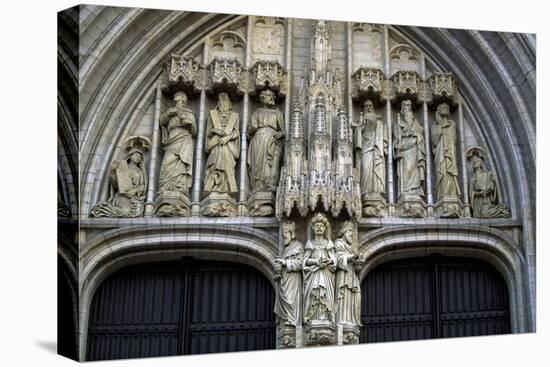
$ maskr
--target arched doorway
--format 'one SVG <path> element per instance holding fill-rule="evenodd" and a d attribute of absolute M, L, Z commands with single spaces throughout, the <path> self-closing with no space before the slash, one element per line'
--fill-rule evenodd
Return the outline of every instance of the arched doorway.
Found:
<path fill-rule="evenodd" d="M 275 323 L 273 313 L 274 293 L 270 283 L 261 273 L 249 266 L 233 263 L 185 259 L 181 261 L 134 265 L 112 274 L 96 291 L 90 309 L 88 335 L 87 360 L 145 357 L 266 349 L 275 348 Z"/>
<path fill-rule="evenodd" d="M 390 261 L 382 264 L 371 271 L 362 282 L 362 319 L 361 342 L 374 342 L 408 340 L 483 335 L 506 334 L 511 332 L 510 321 L 510 311 L 508 291 L 505 281 L 498 271 L 489 264 L 475 259 L 455 257 L 430 256 Z"/>

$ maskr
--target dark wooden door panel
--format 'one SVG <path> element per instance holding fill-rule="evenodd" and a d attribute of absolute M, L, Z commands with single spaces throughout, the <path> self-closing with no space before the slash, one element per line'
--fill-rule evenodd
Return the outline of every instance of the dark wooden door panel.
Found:
<path fill-rule="evenodd" d="M 362 285 L 362 321 L 361 342 L 376 342 L 481 335 L 502 334 L 510 332 L 510 321 L 508 291 L 502 276 L 489 264 L 473 259 L 432 256 L 431 257 L 393 261 L 381 265 L 368 274 Z"/>
<path fill-rule="evenodd" d="M 275 348 L 275 323 L 273 314 L 274 292 L 268 280 L 253 268 L 237 264 L 186 260 L 181 262 L 147 264 L 130 267 L 111 276 L 98 288 L 92 303 L 89 325 L 88 346 L 88 360 L 147 357 L 183 354 L 238 351 Z"/>

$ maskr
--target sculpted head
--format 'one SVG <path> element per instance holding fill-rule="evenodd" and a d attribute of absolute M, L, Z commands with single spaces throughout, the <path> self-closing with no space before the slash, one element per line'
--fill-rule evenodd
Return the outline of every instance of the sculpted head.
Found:
<path fill-rule="evenodd" d="M 471 163 L 474 171 L 476 171 L 480 169 L 484 170 L 484 164 L 483 166 L 484 157 L 483 152 L 480 147 L 479 149 L 478 147 L 473 147 L 475 148 L 470 148 L 466 153 L 467 158 Z"/>
<path fill-rule="evenodd" d="M 365 114 L 370 113 L 374 113 L 375 111 L 374 104 L 371 99 L 367 99 L 364 103 L 364 112 Z"/>
<path fill-rule="evenodd" d="M 187 106 L 187 97 L 186 93 L 182 92 L 176 92 L 174 96 L 174 101 L 177 107 L 186 106 Z"/>
<path fill-rule="evenodd" d="M 338 237 L 344 239 L 347 243 L 351 245 L 353 241 L 353 224 L 349 220 L 344 222 L 338 234 Z"/>
<path fill-rule="evenodd" d="M 218 100 L 217 109 L 224 111 L 229 111 L 232 109 L 232 105 L 229 96 L 226 92 L 220 92 L 218 96 Z"/>
<path fill-rule="evenodd" d="M 130 156 L 130 158 L 133 163 L 138 164 L 140 163 L 142 159 L 142 155 L 141 152 L 137 151 L 134 151 Z"/>
<path fill-rule="evenodd" d="M 296 238 L 295 233 L 295 223 L 291 221 L 287 221 L 283 223 L 282 230 L 284 245 L 287 246 Z"/>
<path fill-rule="evenodd" d="M 311 222 L 311 227 L 315 236 L 322 236 L 327 239 L 329 235 L 328 232 L 329 227 L 329 223 L 325 215 L 321 213 L 316 213 Z"/>
<path fill-rule="evenodd" d="M 271 90 L 268 89 L 264 90 L 260 93 L 260 98 L 261 102 L 263 105 L 271 107 L 275 105 L 276 99 L 275 95 Z"/>
<path fill-rule="evenodd" d="M 449 116 L 450 113 L 449 106 L 447 103 L 442 103 L 438 105 L 437 109 L 437 113 L 441 116 Z"/>

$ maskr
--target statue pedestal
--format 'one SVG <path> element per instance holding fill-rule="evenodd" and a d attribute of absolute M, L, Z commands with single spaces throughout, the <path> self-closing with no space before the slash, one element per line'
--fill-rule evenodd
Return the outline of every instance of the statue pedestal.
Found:
<path fill-rule="evenodd" d="M 296 348 L 296 327 L 289 325 L 282 325 L 279 327 L 279 331 L 277 343 L 277 348 L 281 349 L 288 348 Z"/>
<path fill-rule="evenodd" d="M 202 208 L 202 215 L 207 216 L 223 217 L 236 216 L 237 214 L 237 204 L 236 200 L 226 193 L 222 193 L 212 192 L 203 200 L 201 204 Z"/>
<path fill-rule="evenodd" d="M 458 218 L 463 217 L 463 206 L 460 200 L 457 196 L 447 196 L 449 197 L 444 197 L 439 200 L 435 205 L 435 212 L 438 217 L 447 218 Z"/>
<path fill-rule="evenodd" d="M 161 217 L 186 217 L 191 215 L 191 211 L 190 209 L 191 203 L 187 195 L 180 192 L 172 191 L 161 191 L 157 196 L 155 202 L 155 215 Z"/>
<path fill-rule="evenodd" d="M 275 195 L 271 192 L 256 192 L 252 193 L 247 203 L 248 208 L 248 212 L 250 216 L 273 216 L 275 213 Z"/>
<path fill-rule="evenodd" d="M 360 329 L 358 325 L 350 324 L 341 324 L 337 326 L 342 328 L 342 339 L 338 341 L 338 345 L 345 344 L 359 344 Z"/>
<path fill-rule="evenodd" d="M 396 211 L 398 216 L 400 217 L 421 218 L 426 217 L 426 206 L 422 198 L 418 195 L 401 195 L 396 205 Z"/>
<path fill-rule="evenodd" d="M 364 217 L 384 217 L 388 216 L 387 204 L 385 199 L 383 198 L 381 194 L 377 193 L 367 193 L 362 195 L 362 213 Z"/>
<path fill-rule="evenodd" d="M 327 321 L 322 321 L 314 320 L 308 325 L 304 326 L 305 345 L 309 346 L 318 345 L 334 345 L 335 341 L 335 331 L 336 329 L 334 324 Z"/>

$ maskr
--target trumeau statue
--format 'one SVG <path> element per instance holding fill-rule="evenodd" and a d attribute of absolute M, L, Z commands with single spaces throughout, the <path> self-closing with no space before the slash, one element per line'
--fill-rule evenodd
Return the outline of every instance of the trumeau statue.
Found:
<path fill-rule="evenodd" d="M 307 241 L 304 251 L 303 265 L 304 285 L 304 324 L 312 324 L 318 322 L 334 323 L 335 319 L 334 300 L 335 294 L 335 279 L 334 275 L 337 261 L 333 243 L 329 235 L 329 222 L 324 214 L 316 213 L 311 222 L 311 227 L 313 231 L 313 239 Z"/>
<path fill-rule="evenodd" d="M 449 119 L 449 106 L 446 102 L 438 105 L 435 115 L 435 122 L 431 127 L 431 141 L 434 157 L 434 161 L 436 176 L 437 199 L 439 200 L 445 197 L 459 197 L 461 194 L 458 179 L 457 153 L 456 142 L 457 135 L 456 132 L 456 125 L 454 121 Z"/>
<path fill-rule="evenodd" d="M 492 172 L 485 169 L 483 162 L 484 158 L 482 148 L 470 148 L 467 152 L 467 159 L 471 162 L 473 169 L 473 175 L 470 179 L 469 186 L 470 204 L 472 208 L 473 217 L 486 218 L 511 217 L 510 209 L 503 203 L 501 203 L 498 191 L 496 175 Z"/>
<path fill-rule="evenodd" d="M 275 107 L 275 96 L 273 92 L 267 89 L 260 93 L 260 98 L 263 106 L 257 110 L 252 114 L 251 123 L 248 129 L 248 135 L 251 139 L 248 150 L 247 159 L 250 183 L 252 192 L 276 192 L 279 179 L 280 160 L 282 156 L 285 132 L 284 120 L 283 113 Z"/>
<path fill-rule="evenodd" d="M 295 328 L 300 322 L 302 286 L 302 274 L 303 244 L 296 240 L 295 229 L 295 222 L 287 221 L 282 223 L 282 232 L 285 249 L 283 255 L 275 259 L 275 278 L 278 283 L 274 312 L 278 320 L 282 323 L 281 327 L 283 328 L 280 334 L 284 335 L 280 344 L 284 346 L 295 346 L 295 336 L 286 334 L 285 329 L 290 327 L 292 332 L 295 332 Z"/>
<path fill-rule="evenodd" d="M 110 183 L 110 190 L 109 199 L 105 202 L 97 204 L 91 211 L 91 215 L 95 217 L 138 217 L 143 215 L 144 204 L 146 197 L 148 178 L 145 166 L 143 155 L 150 147 L 150 143 L 148 139 L 144 137 L 139 136 L 135 137 L 130 137 L 127 141 L 126 148 L 127 152 L 123 160 L 116 160 L 111 164 Z"/>
<path fill-rule="evenodd" d="M 164 153 L 160 169 L 159 188 L 160 191 L 174 191 L 188 194 L 192 184 L 192 177 L 194 146 L 194 141 L 197 131 L 195 116 L 187 104 L 187 95 L 183 92 L 177 92 L 174 97 L 175 107 L 169 108 L 166 112 L 161 115 L 160 121 L 162 141 Z"/>
<path fill-rule="evenodd" d="M 238 159 L 240 150 L 239 127 L 239 114 L 233 111 L 231 102 L 227 93 L 223 92 L 218 95 L 218 103 L 215 109 L 209 111 L 209 122 L 206 134 L 206 151 L 208 158 L 206 163 L 205 184 L 204 191 L 208 193 L 214 192 L 219 193 L 234 193 L 238 192 L 235 172 L 236 160 Z"/>
<path fill-rule="evenodd" d="M 368 99 L 364 102 L 364 111 L 361 115 L 355 131 L 356 165 L 360 173 L 360 187 L 362 200 L 364 208 L 364 214 L 368 216 L 382 216 L 381 203 L 385 202 L 384 198 L 386 191 L 386 168 L 385 155 L 387 155 L 387 129 L 382 120 L 380 115 L 376 114 L 373 102 Z M 377 202 L 380 204 L 373 204 Z"/>
<path fill-rule="evenodd" d="M 336 323 L 343 324 L 360 325 L 360 307 L 361 303 L 360 282 L 355 269 L 355 263 L 358 258 L 352 247 L 353 239 L 353 224 L 349 221 L 345 221 L 335 242 L 335 246 L 337 261 L 336 280 L 337 316 Z"/>
<path fill-rule="evenodd" d="M 398 167 L 397 172 L 399 179 L 399 191 L 401 195 L 413 195 L 423 197 L 424 195 L 423 183 L 425 179 L 425 171 L 426 167 L 424 131 L 423 127 L 419 124 L 412 111 L 412 103 L 409 99 L 402 102 L 401 112 L 398 115 L 398 123 L 396 127 L 394 144 L 395 156 L 398 162 Z"/>

